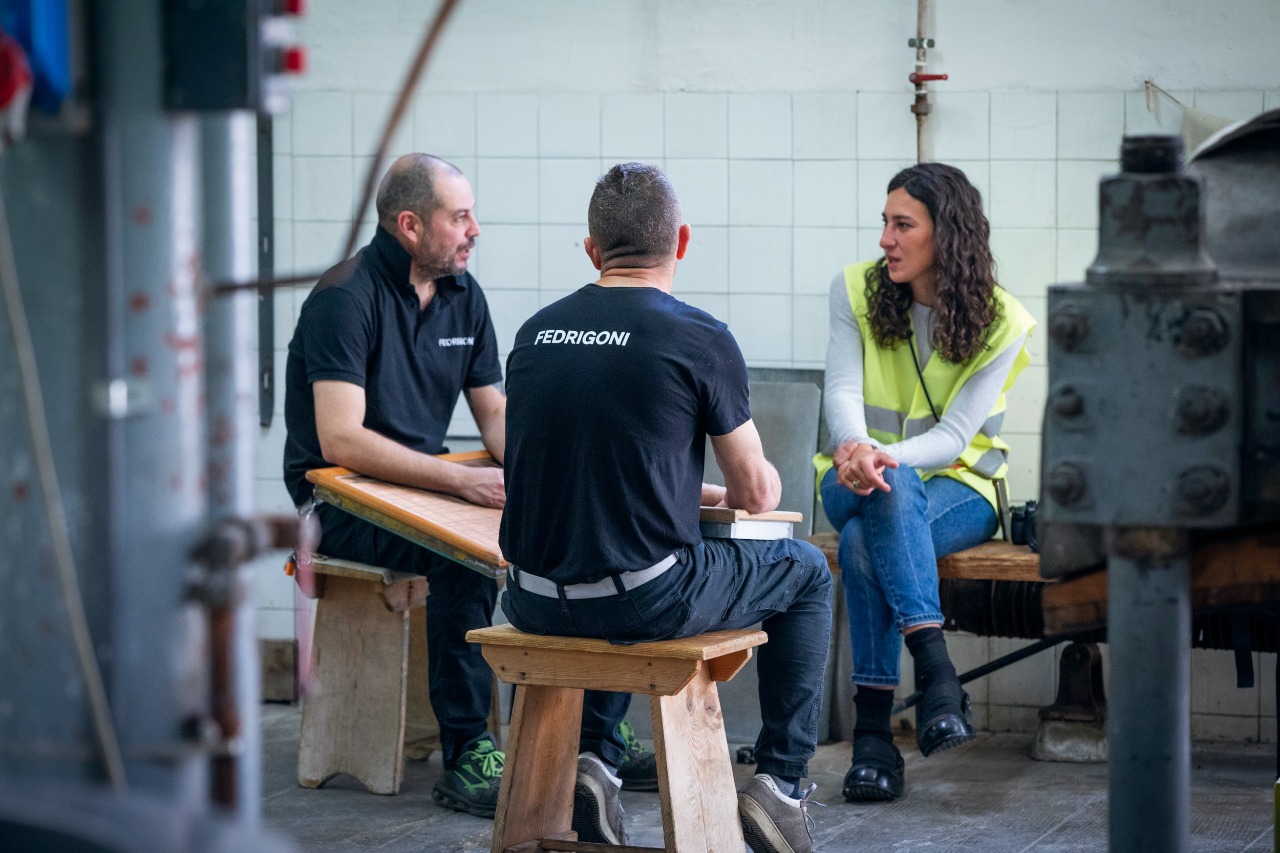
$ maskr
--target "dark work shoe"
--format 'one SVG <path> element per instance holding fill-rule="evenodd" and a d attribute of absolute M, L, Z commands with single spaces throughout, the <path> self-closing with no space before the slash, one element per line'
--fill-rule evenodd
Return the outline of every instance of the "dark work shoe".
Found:
<path fill-rule="evenodd" d="M 624 743 L 626 751 L 616 775 L 622 780 L 622 789 L 632 791 L 657 791 L 659 787 L 656 754 L 645 747 L 638 741 L 634 730 L 629 722 L 624 720 L 618 725 L 617 734 Z"/>
<path fill-rule="evenodd" d="M 494 818 L 505 760 L 505 753 L 496 749 L 493 740 L 487 734 L 474 741 L 461 755 L 453 768 L 445 771 L 433 788 L 432 796 L 435 801 L 444 807 L 482 817 Z"/>
<path fill-rule="evenodd" d="M 739 812 L 745 841 L 754 853 L 810 853 L 812 846 L 811 830 L 814 822 L 807 812 L 810 797 L 816 786 L 809 785 L 798 800 L 781 793 L 772 777 L 767 774 L 756 774 L 738 789 Z"/>
<path fill-rule="evenodd" d="M 927 757 L 937 752 L 947 750 L 972 742 L 975 738 L 972 721 L 970 696 L 961 688 L 958 678 L 938 678 L 927 687 L 916 709 L 917 731 L 917 743 L 922 754 Z"/>
<path fill-rule="evenodd" d="M 843 796 L 848 802 L 870 802 L 895 800 L 901 797 L 904 789 L 904 761 L 896 746 L 880 737 L 865 736 L 855 737 L 851 768 L 844 777 Z"/>
<path fill-rule="evenodd" d="M 572 829 L 577 832 L 579 841 L 619 845 L 627 843 L 627 836 L 623 827 L 623 811 L 619 794 L 621 785 L 599 758 L 591 753 L 582 753 L 578 759 L 578 769 L 574 792 L 574 804 L 572 820 Z"/>

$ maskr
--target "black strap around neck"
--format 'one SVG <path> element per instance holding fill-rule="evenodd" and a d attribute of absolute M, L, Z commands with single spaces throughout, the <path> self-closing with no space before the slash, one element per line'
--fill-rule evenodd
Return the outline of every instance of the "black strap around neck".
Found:
<path fill-rule="evenodd" d="M 936 421 L 940 422 L 941 418 L 929 394 L 919 362 L 918 357 L 914 343 L 914 332 L 908 339 L 911 350 L 912 363 L 920 380 L 921 388 L 925 395 L 931 411 L 934 416 Z"/>

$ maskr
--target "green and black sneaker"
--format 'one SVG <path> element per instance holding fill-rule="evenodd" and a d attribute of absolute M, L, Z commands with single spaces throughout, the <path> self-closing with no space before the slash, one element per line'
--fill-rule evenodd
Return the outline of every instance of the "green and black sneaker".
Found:
<path fill-rule="evenodd" d="M 656 754 L 644 747 L 638 740 L 634 730 L 629 722 L 624 720 L 618 725 L 617 733 L 625 746 L 626 751 L 616 775 L 622 780 L 622 789 L 632 791 L 655 791 L 659 790 Z"/>
<path fill-rule="evenodd" d="M 495 748 L 492 738 L 487 733 L 473 741 L 461 755 L 453 768 L 444 772 L 433 788 L 432 796 L 435 801 L 444 807 L 482 817 L 494 818 L 505 760 L 505 753 Z"/>

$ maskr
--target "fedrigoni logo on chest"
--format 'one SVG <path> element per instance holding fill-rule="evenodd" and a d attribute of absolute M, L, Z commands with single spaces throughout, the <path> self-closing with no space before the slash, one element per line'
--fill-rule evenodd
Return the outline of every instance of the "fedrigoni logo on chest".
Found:
<path fill-rule="evenodd" d="M 606 330 L 590 331 L 547 329 L 538 332 L 535 336 L 534 344 L 558 344 L 605 345 L 626 346 L 631 333 Z"/>
<path fill-rule="evenodd" d="M 464 337 L 440 338 L 438 341 L 438 346 L 443 347 L 470 346 L 474 346 L 474 336 Z"/>

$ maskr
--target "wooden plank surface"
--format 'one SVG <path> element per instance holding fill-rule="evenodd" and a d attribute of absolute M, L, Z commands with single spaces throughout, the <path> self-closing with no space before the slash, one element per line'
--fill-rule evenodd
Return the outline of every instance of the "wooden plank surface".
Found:
<path fill-rule="evenodd" d="M 1280 534 L 1248 533 L 1200 543 L 1193 547 L 1191 561 L 1191 605 L 1196 611 L 1239 606 L 1270 604 L 1280 599 Z M 1108 590 L 1106 570 L 1063 581 L 1045 588 L 1043 600 L 1046 633 L 1061 634 L 1105 626 L 1107 618 Z"/>
<path fill-rule="evenodd" d="M 728 630 L 714 631 L 691 637 L 628 645 L 616 645 L 602 639 L 527 634 L 508 624 L 470 630 L 466 636 L 467 642 L 553 650 L 572 650 L 644 657 L 663 657 L 690 660 L 708 660 L 765 643 L 768 637 L 763 631 L 749 630 Z"/>
<path fill-rule="evenodd" d="M 519 685 L 563 686 L 584 689 L 655 695 L 671 695 L 680 691 L 706 666 L 705 661 L 664 657 L 649 657 L 560 649 L 533 649 L 499 645 L 484 645 L 482 653 L 496 676 L 502 681 Z"/>
<path fill-rule="evenodd" d="M 501 510 L 475 505 L 453 496 L 385 482 L 339 467 L 309 470 L 306 478 L 314 485 L 317 498 L 489 576 L 500 577 L 505 573 L 506 561 L 502 558 L 498 544 Z M 488 454 L 481 451 L 462 454 L 447 454 L 440 458 L 470 466 L 497 466 Z"/>
<path fill-rule="evenodd" d="M 774 511 L 762 513 L 749 513 L 744 510 L 725 507 L 712 507 L 702 506 L 700 510 L 700 521 L 719 523 L 732 523 L 745 520 L 774 521 L 797 523 L 803 521 L 803 513 L 787 511 Z"/>
<path fill-rule="evenodd" d="M 399 572 L 362 563 L 319 555 L 312 555 L 311 571 L 318 575 L 344 577 L 359 580 L 379 581 L 385 586 L 401 581 L 406 581 L 421 577 L 411 573 Z"/>
<path fill-rule="evenodd" d="M 1045 582 L 1039 573 L 1039 555 L 1025 547 L 998 540 L 993 540 L 939 559 L 937 563 L 939 578 L 981 580 L 1001 580 Z M 813 534 L 807 540 L 822 550 L 833 573 L 839 573 L 838 555 L 839 533 L 829 531 Z"/>
<path fill-rule="evenodd" d="M 491 577 L 503 577 L 507 565 L 498 546 L 502 511 L 469 503 L 454 496 L 381 481 L 340 467 L 309 470 L 306 477 L 314 486 L 317 500 L 323 501 Z M 798 523 L 804 519 L 801 513 L 780 511 L 756 514 L 722 507 L 701 507 L 700 520 L 712 523 L 732 523 L 744 521 L 772 521 Z M 485 450 L 445 455 L 438 457 L 462 465 L 497 467 L 496 463 Z"/>
<path fill-rule="evenodd" d="M 997 540 L 993 540 L 939 559 L 937 563 L 939 578 L 1044 582 L 1039 572 L 1039 556 L 1028 547 Z"/>

